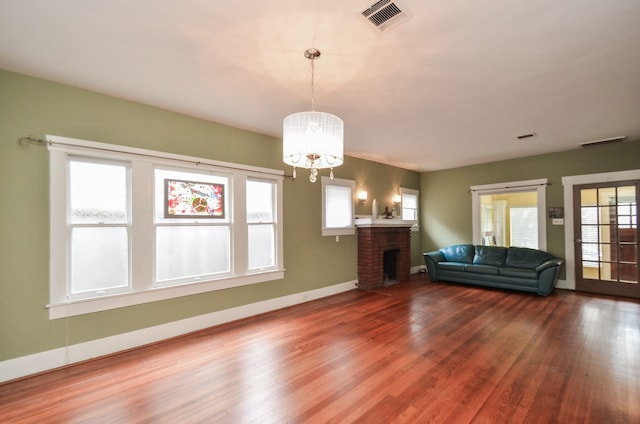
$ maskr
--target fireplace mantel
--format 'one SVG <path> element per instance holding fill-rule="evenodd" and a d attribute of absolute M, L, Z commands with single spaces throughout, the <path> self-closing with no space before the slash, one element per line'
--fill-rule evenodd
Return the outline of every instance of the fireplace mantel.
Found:
<path fill-rule="evenodd" d="M 410 221 L 399 219 L 386 219 L 376 218 L 378 219 L 370 218 L 356 218 L 355 222 L 355 226 L 364 228 L 369 227 L 412 227 L 416 221 Z"/>

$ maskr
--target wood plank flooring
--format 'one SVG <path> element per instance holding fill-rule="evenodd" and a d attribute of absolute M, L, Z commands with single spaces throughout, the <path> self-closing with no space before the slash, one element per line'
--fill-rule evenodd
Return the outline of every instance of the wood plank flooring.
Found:
<path fill-rule="evenodd" d="M 0 386 L 0 423 L 460 423 L 640 423 L 640 302 L 580 294 L 558 290 L 548 297 L 430 281 L 422 274 L 402 283 L 373 292 L 353 291 L 213 328 L 204 331 Z"/>

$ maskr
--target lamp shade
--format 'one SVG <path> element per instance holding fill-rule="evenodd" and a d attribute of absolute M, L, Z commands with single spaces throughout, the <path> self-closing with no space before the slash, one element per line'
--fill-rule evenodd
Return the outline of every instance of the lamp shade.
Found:
<path fill-rule="evenodd" d="M 283 161 L 287 164 L 297 168 L 316 169 L 333 168 L 342 165 L 344 160 L 343 145 L 344 124 L 341 118 L 328 113 L 313 111 L 293 113 L 284 118 L 283 125 Z"/>

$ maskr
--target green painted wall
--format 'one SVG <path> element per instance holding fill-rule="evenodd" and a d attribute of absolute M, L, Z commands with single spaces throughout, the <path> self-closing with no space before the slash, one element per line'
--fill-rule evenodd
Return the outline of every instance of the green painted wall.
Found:
<path fill-rule="evenodd" d="M 421 176 L 421 246 L 426 252 L 452 244 L 472 242 L 472 211 L 470 186 L 546 178 L 550 184 L 546 191 L 546 207 L 564 206 L 562 176 L 568 176 L 640 169 L 640 140 L 614 144 L 597 146 L 556 153 L 424 173 Z M 547 217 L 547 250 L 560 257 L 564 257 L 565 247 L 564 226 L 553 226 Z"/>
<path fill-rule="evenodd" d="M 393 167 L 361 159 L 351 158 L 353 173 L 351 179 L 356 180 L 356 192 L 363 190 L 367 191 L 368 197 L 364 204 L 356 204 L 356 216 L 363 215 L 371 215 L 373 198 L 377 200 L 379 212 L 383 212 L 387 206 L 390 211 L 393 207 L 393 199 L 394 195 L 399 193 L 399 187 L 414 189 L 418 190 L 420 187 L 420 174 Z M 418 232 L 411 232 L 411 262 L 412 266 L 419 266 L 423 264 L 420 236 Z"/>
<path fill-rule="evenodd" d="M 286 274 L 284 279 L 276 281 L 51 321 L 45 306 L 48 302 L 49 228 L 48 153 L 43 145 L 20 146 L 17 139 L 27 136 L 41 138 L 49 134 L 149 149 L 283 170 L 290 174 L 281 161 L 281 140 L 128 101 L 0 70 L 0 235 L 0 361 L 65 346 L 67 334 L 71 345 L 242 305 L 341 283 L 357 279 L 357 242 L 355 236 L 321 237 L 321 185 L 309 183 L 304 171 L 300 172 L 297 181 L 284 181 L 284 246 Z M 371 199 L 377 197 L 382 207 L 388 203 L 399 186 L 420 189 L 420 174 L 413 172 L 347 156 L 344 165 L 335 171 L 337 178 L 355 179 L 358 187 L 366 187 Z M 420 237 L 414 237 L 412 247 L 412 266 L 421 265 Z M 356 208 L 358 214 L 370 214 L 370 201 Z"/>

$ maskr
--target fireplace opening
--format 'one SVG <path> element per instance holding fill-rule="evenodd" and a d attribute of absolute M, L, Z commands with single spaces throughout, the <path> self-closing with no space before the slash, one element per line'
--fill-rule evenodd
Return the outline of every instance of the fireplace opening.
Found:
<path fill-rule="evenodd" d="M 390 250 L 383 251 L 383 285 L 387 286 L 398 283 L 397 279 L 398 261 L 400 250 L 398 249 L 394 249 Z"/>

